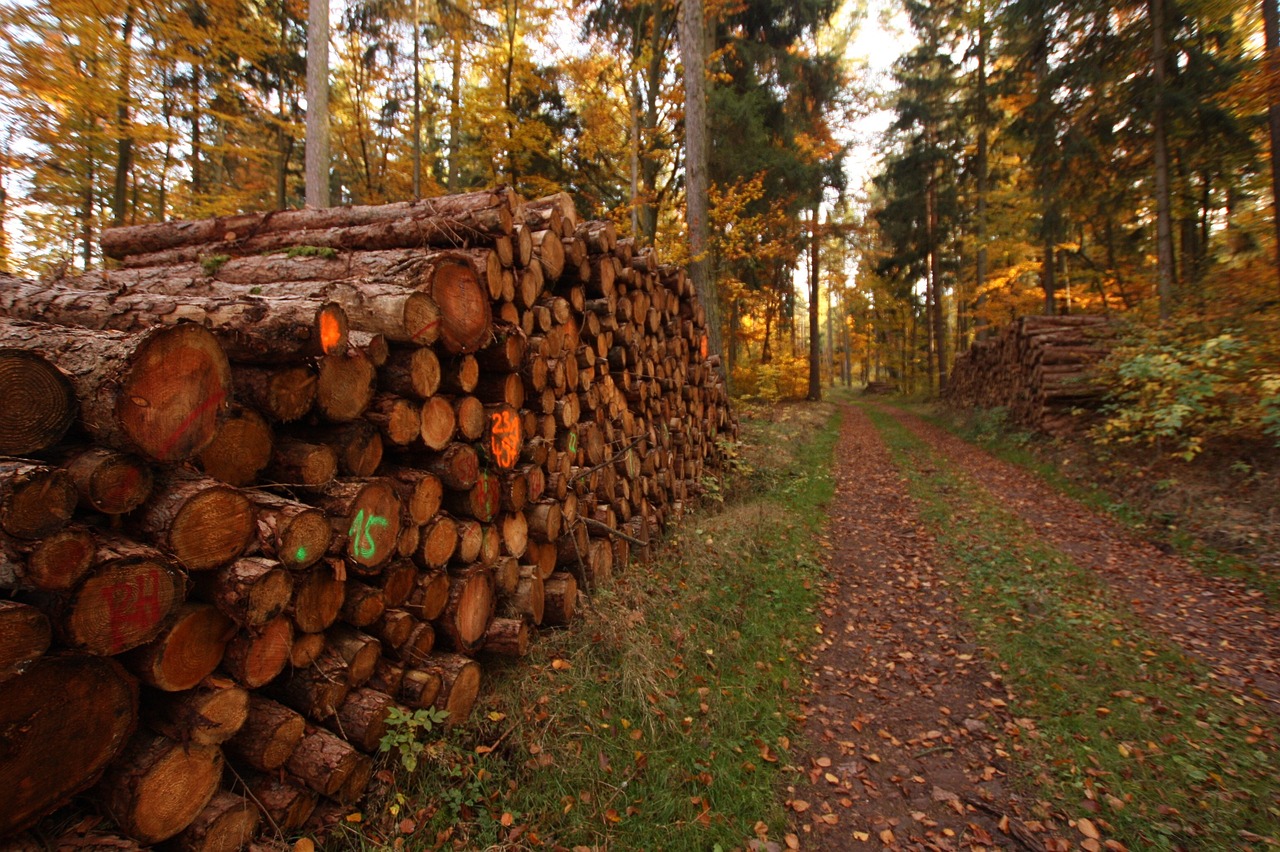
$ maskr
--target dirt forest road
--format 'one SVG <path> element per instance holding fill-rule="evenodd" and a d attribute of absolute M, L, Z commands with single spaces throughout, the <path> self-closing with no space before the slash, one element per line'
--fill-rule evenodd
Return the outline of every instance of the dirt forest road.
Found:
<path fill-rule="evenodd" d="M 829 578 L 804 725 L 810 746 L 801 766 L 808 776 L 788 792 L 794 828 L 803 849 L 1124 849 L 1124 845 L 1100 838 L 1077 804 L 1037 800 L 1018 763 L 1029 721 L 1011 716 L 1015 698 L 959 613 L 959 579 L 939 561 L 938 547 L 908 492 L 908 482 L 863 407 L 845 404 L 836 460 L 837 493 L 831 508 Z M 1214 676 L 1233 689 L 1246 690 L 1263 706 L 1280 698 L 1275 666 L 1280 630 L 1273 612 L 1232 582 L 1205 577 L 1015 467 L 899 410 L 882 408 L 956 471 L 980 484 L 1047 541 L 1105 578 L 1148 626 L 1207 663 Z"/>

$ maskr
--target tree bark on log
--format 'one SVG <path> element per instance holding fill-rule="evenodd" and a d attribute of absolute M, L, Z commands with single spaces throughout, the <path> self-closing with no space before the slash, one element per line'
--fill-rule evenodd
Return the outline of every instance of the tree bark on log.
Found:
<path fill-rule="evenodd" d="M 5 806 L 0 809 L 0 836 L 8 836 L 23 830 L 94 783 L 104 768 L 113 761 L 129 740 L 137 721 L 138 699 L 135 683 L 115 661 L 72 654 L 42 657 L 20 675 L 3 684 L 5 699 L 0 704 L 0 730 L 22 732 L 22 736 L 6 736 L 6 746 L 0 753 L 0 789 L 5 790 Z"/>
<path fill-rule="evenodd" d="M 312 240 L 311 233 L 318 230 L 353 228 L 406 221 L 422 223 L 420 231 L 441 220 L 458 219 L 445 225 L 456 228 L 446 245 L 454 245 L 458 238 L 467 239 L 469 229 L 475 238 L 511 234 L 512 225 L 510 201 L 496 190 L 481 190 L 477 192 L 392 204 L 300 209 L 236 215 L 196 221 L 177 221 L 110 228 L 103 232 L 101 244 L 104 255 L 115 259 L 190 246 L 204 247 L 210 244 L 242 244 L 256 236 L 293 234 L 294 239 L 285 245 L 322 245 Z M 433 244 L 419 233 L 404 247 L 415 248 Z M 367 251 L 381 246 L 356 246 Z"/>
<path fill-rule="evenodd" d="M 73 288 L 65 283 L 21 281 L 10 287 L 0 288 L 0 315 L 22 320 L 46 322 L 88 329 L 138 333 L 160 326 L 192 324 L 205 329 L 215 337 L 230 361 L 267 364 L 344 351 L 347 345 L 348 319 L 343 307 L 335 302 L 289 294 L 265 296 L 237 286 L 205 288 L 200 291 L 159 287 L 149 292 Z M 70 283 L 90 284 L 88 276 Z"/>
<path fill-rule="evenodd" d="M 260 771 L 269 772 L 283 766 L 303 737 L 306 727 L 304 718 L 293 710 L 258 693 L 250 693 L 246 718 L 241 728 L 226 744 L 225 748 L 228 755 Z"/>
<path fill-rule="evenodd" d="M 313 565 L 327 552 L 333 537 L 333 529 L 323 511 L 307 504 L 257 490 L 245 493 L 254 506 L 258 533 L 257 542 L 260 553 L 293 571 L 300 571 Z"/>
<path fill-rule="evenodd" d="M 76 487 L 81 505 L 106 515 L 118 515 L 128 513 L 143 503 L 150 494 L 154 480 L 151 468 L 137 457 L 106 448 L 93 447 L 76 452 L 64 461 L 64 467 Z"/>
<path fill-rule="evenodd" d="M 260 688 L 279 675 L 289 663 L 293 662 L 294 624 L 287 616 L 279 616 L 256 628 L 243 630 L 233 636 L 227 644 L 222 663 L 225 670 L 238 682 L 250 689 Z"/>
<path fill-rule="evenodd" d="M 66 471 L 37 463 L 18 460 L 0 459 L 0 529 L 10 535 L 24 539 L 38 539 L 55 533 L 69 522 L 79 497 L 74 482 Z"/>
<path fill-rule="evenodd" d="M 241 772 L 240 776 L 247 796 L 258 807 L 264 818 L 275 831 L 285 835 L 295 832 L 303 826 L 311 816 L 317 806 L 318 794 L 300 784 L 281 779 L 275 774 L 262 774 L 255 772 Z"/>
<path fill-rule="evenodd" d="M 182 566 L 191 571 L 209 570 L 227 564 L 243 553 L 256 535 L 256 523 L 252 505 L 242 493 L 210 478 L 197 476 L 175 469 L 160 474 L 148 500 L 132 518 L 132 525 L 140 537 L 172 555 Z"/>
<path fill-rule="evenodd" d="M 345 573 L 341 559 L 331 559 L 313 567 L 295 582 L 294 593 L 291 609 L 291 615 L 298 628 L 305 633 L 320 633 L 334 623 L 340 614 L 345 597 Z"/>
<path fill-rule="evenodd" d="M 213 439 L 198 455 L 199 468 L 207 475 L 234 487 L 244 487 L 254 483 L 270 461 L 273 449 L 274 435 L 266 421 L 257 411 L 234 403 L 221 416 Z"/>
<path fill-rule="evenodd" d="M 350 744 L 367 753 L 376 752 L 387 729 L 387 719 L 395 703 L 392 697 L 374 689 L 362 688 L 351 691 L 335 716 L 325 722 L 328 728 Z"/>
<path fill-rule="evenodd" d="M 130 743 L 120 758 L 111 765 L 97 786 L 97 796 L 106 810 L 125 833 L 145 844 L 154 844 L 174 836 L 191 824 L 218 790 L 223 764 L 222 754 L 216 746 L 177 743 L 158 734 L 138 734 Z"/>
<path fill-rule="evenodd" d="M 291 576 L 276 560 L 260 557 L 244 557 L 216 571 L 204 573 L 196 577 L 196 585 L 202 599 L 214 604 L 228 617 L 243 627 L 258 628 L 280 615 L 286 608 L 292 598 L 293 584 Z"/>
<path fill-rule="evenodd" d="M 177 692 L 192 689 L 213 672 L 222 659 L 228 641 L 234 633 L 234 624 L 230 618 L 209 604 L 188 602 L 179 607 L 174 617 L 154 640 L 130 652 L 122 661 L 144 683 L 166 692 Z"/>
<path fill-rule="evenodd" d="M 41 657 L 48 649 L 52 639 L 52 630 L 48 618 L 36 608 L 12 601 L 0 600 L 0 683 L 20 674 L 32 663 Z"/>
<path fill-rule="evenodd" d="M 231 388 L 229 362 L 214 337 L 206 330 L 193 324 L 157 328 L 136 334 L 80 329 L 0 319 L 0 337 L 7 347 L 40 354 L 69 377 L 80 405 L 80 422 L 99 444 L 118 449 L 133 450 L 158 462 L 176 462 L 191 457 L 213 439 L 219 411 L 226 405 Z"/>
<path fill-rule="evenodd" d="M 372 773 L 372 761 L 340 738 L 320 728 L 308 727 L 301 741 L 285 763 L 285 768 L 308 787 L 321 795 L 335 799 L 345 805 L 355 800 L 352 793 L 357 785 L 361 794 Z M 363 784 L 348 783 L 363 777 Z"/>
<path fill-rule="evenodd" d="M 148 727 L 180 743 L 191 742 L 204 745 L 220 745 L 235 736 L 245 723 L 249 713 L 251 693 L 227 678 L 215 675 L 207 678 L 196 687 L 188 691 L 175 693 L 155 692 L 148 694 L 143 706 L 143 717 Z"/>
<path fill-rule="evenodd" d="M 255 805 L 242 796 L 220 789 L 189 826 L 173 839 L 171 845 L 185 852 L 226 852 L 247 848 L 257 832 L 262 817 Z"/>
<path fill-rule="evenodd" d="M 466 720 L 474 706 L 479 693 L 482 673 L 480 665 L 470 658 L 455 654 L 436 654 L 419 666 L 419 670 L 440 677 L 441 685 L 435 701 L 435 708 L 448 714 L 445 724 L 450 727 Z"/>

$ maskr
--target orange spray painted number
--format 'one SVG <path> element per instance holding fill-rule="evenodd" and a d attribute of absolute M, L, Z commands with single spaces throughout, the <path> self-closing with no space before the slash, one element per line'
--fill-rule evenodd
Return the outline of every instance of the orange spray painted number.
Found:
<path fill-rule="evenodd" d="M 494 460 L 502 469 L 509 469 L 514 466 L 518 458 L 520 441 L 520 424 L 516 415 L 507 409 L 491 413 L 491 438 L 490 445 Z"/>
<path fill-rule="evenodd" d="M 349 530 L 351 554 L 358 559 L 371 559 L 375 557 L 377 548 L 372 536 L 372 530 L 380 527 L 384 528 L 389 526 L 387 518 L 370 513 L 366 518 L 365 510 L 361 509 L 357 513 Z"/>

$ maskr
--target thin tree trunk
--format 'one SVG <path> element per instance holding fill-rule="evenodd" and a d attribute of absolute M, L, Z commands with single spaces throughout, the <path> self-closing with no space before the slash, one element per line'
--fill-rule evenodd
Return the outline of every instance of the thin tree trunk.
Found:
<path fill-rule="evenodd" d="M 126 6 L 121 33 L 121 57 L 118 81 L 116 126 L 116 170 L 112 200 L 112 221 L 115 226 L 124 224 L 127 206 L 129 175 L 132 168 L 133 146 L 130 124 L 129 104 L 130 98 L 130 73 L 132 66 L 132 35 L 134 10 L 131 3 Z"/>
<path fill-rule="evenodd" d="M 1277 279 L 1280 284 L 1280 94 L 1276 90 L 1280 76 L 1280 8 L 1275 0 L 1263 0 L 1265 42 L 1271 91 L 1269 92 L 1268 121 L 1271 155 L 1271 171 L 1273 195 L 1273 221 L 1274 225 Z"/>
<path fill-rule="evenodd" d="M 449 130 L 449 159 L 448 188 L 451 193 L 460 192 L 461 162 L 459 154 L 462 116 L 461 111 L 462 36 L 461 32 L 454 32 L 452 36 L 450 61 L 451 67 Z"/>
<path fill-rule="evenodd" d="M 721 352 L 721 332 L 716 288 L 709 275 L 707 254 L 708 250 L 709 178 L 708 174 L 709 136 L 706 107 L 705 13 L 702 0 L 683 0 L 679 14 L 680 50 L 684 71 L 685 95 L 686 187 L 686 215 L 690 244 L 690 274 L 697 294 L 705 310 L 710 351 Z"/>
<path fill-rule="evenodd" d="M 421 197 L 422 154 L 421 83 L 421 46 L 420 0 L 412 0 L 412 23 L 413 29 L 412 52 L 413 83 L 412 156 L 412 193 L 414 200 Z"/>
<path fill-rule="evenodd" d="M 821 401 L 821 361 L 819 311 L 820 280 L 819 257 L 820 225 L 820 208 L 816 202 L 812 210 L 810 254 L 809 307 L 809 383 L 808 400 Z"/>
<path fill-rule="evenodd" d="M 1153 110 L 1153 136 L 1157 222 L 1157 281 L 1160 319 L 1168 319 L 1172 310 L 1174 263 L 1169 178 L 1169 163 L 1166 132 L 1165 100 L 1165 53 L 1164 0 L 1147 0 L 1152 28 L 1152 64 L 1155 87 Z"/>
<path fill-rule="evenodd" d="M 329 118 L 328 46 L 329 36 L 329 0 L 310 0 L 308 15 L 307 52 L 307 103 L 305 167 L 306 201 L 308 206 L 322 208 L 330 206 L 329 178 L 330 146 L 328 122 Z"/>
<path fill-rule="evenodd" d="M 987 274 L 988 254 L 986 243 L 987 233 L 988 149 L 989 114 L 987 99 L 987 72 L 988 26 L 985 3 L 979 3 L 979 12 L 977 58 L 977 108 L 976 175 L 976 240 L 977 244 L 975 278 L 976 308 L 975 324 L 979 338 L 985 336 L 986 323 L 980 312 L 986 301 L 985 282 Z"/>

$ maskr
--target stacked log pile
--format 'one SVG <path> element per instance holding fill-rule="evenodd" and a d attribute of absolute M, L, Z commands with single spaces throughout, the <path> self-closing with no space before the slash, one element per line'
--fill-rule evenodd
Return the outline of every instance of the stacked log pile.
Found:
<path fill-rule="evenodd" d="M 1105 388 L 1097 381 L 1093 368 L 1109 354 L 1116 332 L 1105 317 L 1086 315 L 1082 316 L 1027 316 L 1018 319 L 992 338 L 974 342 L 970 349 L 956 359 L 944 397 L 957 407 L 1006 408 L 1011 421 L 1056 436 L 1074 434 L 1084 427 L 1101 403 Z"/>
<path fill-rule="evenodd" d="M 581 593 L 603 584 L 683 508 L 721 458 L 716 436 L 734 431 L 723 382 L 706 350 L 705 317 L 683 272 L 617 236 L 609 222 L 579 222 L 566 195 L 524 203 L 507 190 L 494 190 L 403 204 L 283 212 L 120 228 L 104 233 L 103 249 L 121 268 L 46 283 L 0 277 L 0 717 L 8 745 L 0 755 L 1 838 L 22 831 L 82 791 L 133 841 L 192 849 L 234 848 L 258 831 L 293 832 L 364 795 L 390 708 L 440 708 L 461 722 L 477 698 L 485 654 L 524 655 L 535 628 L 571 622 Z"/>

